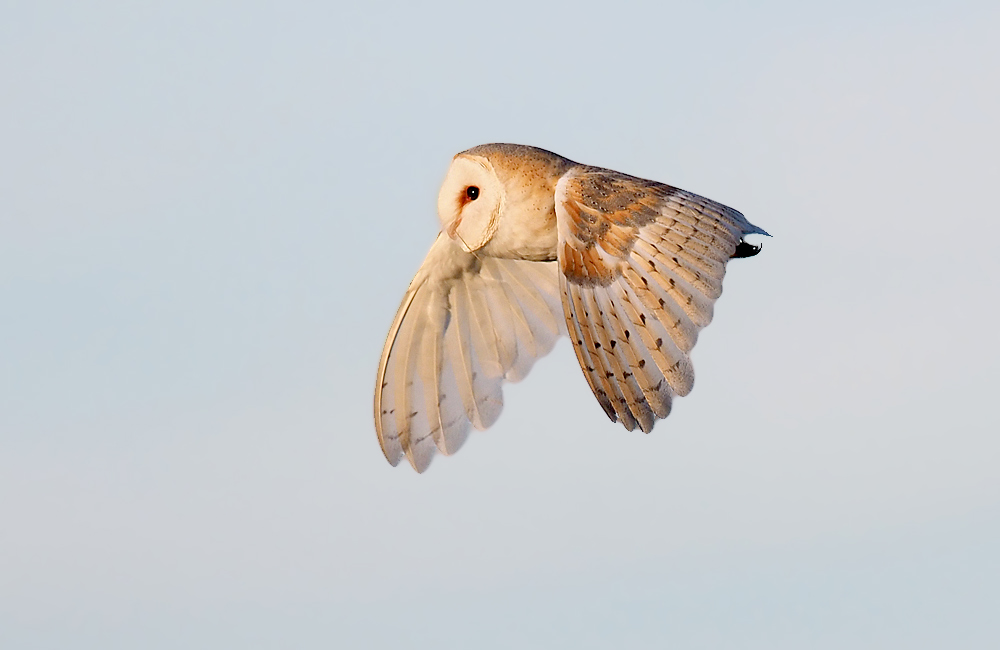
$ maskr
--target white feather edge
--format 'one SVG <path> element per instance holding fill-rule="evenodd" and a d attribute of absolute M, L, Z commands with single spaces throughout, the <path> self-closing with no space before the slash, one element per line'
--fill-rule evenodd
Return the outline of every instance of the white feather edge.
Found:
<path fill-rule="evenodd" d="M 387 387 L 385 377 L 390 355 L 401 325 L 423 281 L 422 278 L 420 283 L 415 286 L 411 284 L 406 293 L 397 312 L 388 334 L 379 363 L 374 401 L 374 418 L 377 436 L 384 455 L 392 466 L 396 466 L 403 454 L 402 447 L 398 439 L 398 431 L 396 436 L 388 436 L 383 429 L 382 415 L 383 389 Z"/>

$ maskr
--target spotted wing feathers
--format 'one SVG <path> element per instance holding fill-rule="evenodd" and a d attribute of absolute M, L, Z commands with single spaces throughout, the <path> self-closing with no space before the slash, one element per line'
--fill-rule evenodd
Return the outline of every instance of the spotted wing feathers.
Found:
<path fill-rule="evenodd" d="M 439 235 L 403 299 L 387 338 L 379 368 L 375 394 L 375 424 L 385 457 L 395 466 L 404 455 L 418 472 L 427 468 L 436 450 L 451 455 L 464 443 L 471 426 L 484 430 L 496 421 L 503 406 L 502 381 L 517 381 L 526 375 L 536 359 L 548 353 L 564 328 L 558 296 L 558 274 L 555 262 L 543 263 L 485 257 L 481 259 L 460 249 L 448 236 Z"/>
<path fill-rule="evenodd" d="M 738 211 L 683 190 L 600 168 L 578 166 L 566 173 L 557 185 L 558 258 L 563 309 L 577 358 L 599 403 L 613 421 L 620 420 L 627 429 L 651 430 L 656 420 L 668 416 L 673 395 L 685 395 L 693 388 L 694 372 L 689 356 L 700 330 L 712 320 L 714 301 L 721 295 L 726 263 L 737 251 L 744 235 L 765 232 L 746 221 Z"/>

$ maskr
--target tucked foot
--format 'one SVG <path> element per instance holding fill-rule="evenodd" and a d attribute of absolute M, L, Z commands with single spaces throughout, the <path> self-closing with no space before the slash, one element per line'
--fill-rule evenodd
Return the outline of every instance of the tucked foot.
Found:
<path fill-rule="evenodd" d="M 754 256 L 758 254 L 763 247 L 760 245 L 752 245 L 742 240 L 738 244 L 731 258 L 745 258 Z"/>

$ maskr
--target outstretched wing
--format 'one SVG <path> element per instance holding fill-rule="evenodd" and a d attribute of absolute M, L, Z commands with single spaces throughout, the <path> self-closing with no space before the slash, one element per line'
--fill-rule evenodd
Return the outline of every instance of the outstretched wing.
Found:
<path fill-rule="evenodd" d="M 711 321 L 714 302 L 721 294 L 726 262 L 736 254 L 744 234 L 768 234 L 746 221 L 740 212 L 683 190 L 604 169 L 582 166 L 573 168 L 560 179 L 556 189 L 560 283 L 565 318 L 574 349 L 592 391 L 611 420 L 620 420 L 629 431 L 638 426 L 647 433 L 657 420 L 669 414 L 673 394 L 686 395 L 693 387 L 694 373 L 688 354 L 696 342 L 698 332 Z"/>
<path fill-rule="evenodd" d="M 419 473 L 430 464 L 435 450 L 451 455 L 464 443 L 471 425 L 483 430 L 495 422 L 502 408 L 502 381 L 520 381 L 528 372 L 536 359 L 548 353 L 564 329 L 559 311 L 557 262 L 537 262 L 480 257 L 463 251 L 448 235 L 439 235 L 407 291 L 390 330 L 380 362 L 375 392 L 375 424 L 382 450 L 392 466 L 404 455 Z"/>

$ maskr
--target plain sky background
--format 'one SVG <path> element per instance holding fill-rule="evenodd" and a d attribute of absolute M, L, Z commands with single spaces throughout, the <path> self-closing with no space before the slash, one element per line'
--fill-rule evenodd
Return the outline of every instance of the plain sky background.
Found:
<path fill-rule="evenodd" d="M 436 3 L 66 2 L 0 2 L 0 645 L 4 648 L 1000 648 L 1000 346 L 997 335 L 1000 230 L 1000 9 L 995 2 Z M 732 262 L 714 320 L 695 348 L 696 387 L 648 437 L 611 424 L 591 396 L 566 340 L 521 383 L 507 388 L 500 422 L 421 476 L 383 460 L 371 421 L 372 389 L 383 340 L 401 296 L 437 232 L 436 191 L 454 152 L 494 140 L 538 145 L 579 161 L 671 183 L 731 205 L 774 235 L 757 258 Z"/>

